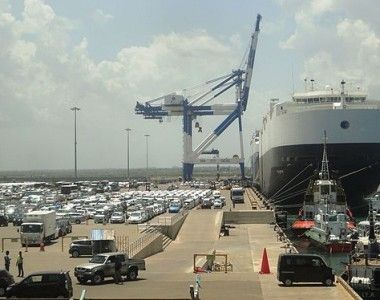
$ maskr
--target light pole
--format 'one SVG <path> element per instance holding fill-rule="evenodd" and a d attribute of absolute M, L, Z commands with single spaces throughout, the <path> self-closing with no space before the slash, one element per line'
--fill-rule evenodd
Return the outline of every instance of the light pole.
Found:
<path fill-rule="evenodd" d="M 80 108 L 76 107 L 72 107 L 71 110 L 74 111 L 74 153 L 75 171 L 75 179 L 76 181 L 78 177 L 77 176 L 77 138 L 76 121 L 77 120 L 76 115 L 78 110 L 79 112 Z"/>
<path fill-rule="evenodd" d="M 131 129 L 130 128 L 126 128 L 125 130 L 127 133 L 127 177 L 129 180 L 130 176 L 130 167 L 129 152 L 130 154 L 129 148 L 130 150 L 129 145 L 129 137 Z"/>
<path fill-rule="evenodd" d="M 147 134 L 145 135 L 144 135 L 146 139 L 146 177 L 148 180 L 148 165 L 149 167 L 148 162 L 149 155 L 148 148 L 148 139 L 150 136 L 151 135 Z"/>

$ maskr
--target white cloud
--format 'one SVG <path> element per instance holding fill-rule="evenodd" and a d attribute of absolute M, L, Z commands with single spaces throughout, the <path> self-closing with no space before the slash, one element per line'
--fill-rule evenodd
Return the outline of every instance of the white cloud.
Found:
<path fill-rule="evenodd" d="M 25 32 L 29 32 L 34 33 L 39 31 L 45 27 L 50 25 L 56 17 L 54 12 L 52 8 L 48 5 L 44 4 L 41 0 L 25 0 L 24 4 L 23 21 L 23 28 Z"/>
<path fill-rule="evenodd" d="M 15 60 L 17 62 L 22 63 L 26 63 L 26 62 L 31 60 L 35 55 L 36 51 L 36 47 L 34 43 L 25 41 L 23 40 L 18 40 L 14 45 L 10 54 L 11 59 Z"/>
<path fill-rule="evenodd" d="M 339 1 L 335 0 L 312 0 L 311 3 L 311 12 L 316 15 L 322 14 L 333 10 L 335 6 Z"/>
<path fill-rule="evenodd" d="M 106 13 L 102 10 L 100 9 L 96 9 L 96 10 L 92 15 L 92 19 L 97 23 L 102 25 L 114 19 L 114 16 L 110 14 Z"/>
<path fill-rule="evenodd" d="M 92 42 L 84 37 L 75 47 L 71 46 L 70 34 L 74 27 L 73 21 L 57 15 L 50 6 L 39 0 L 26 0 L 21 18 L 17 18 L 6 9 L 0 7 L 0 108 L 0 135 L 4 138 L 0 152 L 0 166 L 5 169 L 10 168 L 67 168 L 71 163 L 72 115 L 69 108 L 75 104 L 83 108 L 79 113 L 80 153 L 93 153 L 88 155 L 82 155 L 80 168 L 107 167 L 120 167 L 123 143 L 122 130 L 127 125 L 135 129 L 135 134 L 142 134 L 147 130 L 152 136 L 152 144 L 155 137 L 162 136 L 162 128 L 151 122 L 144 121 L 133 113 L 136 101 L 149 99 L 165 93 L 196 84 L 229 72 L 238 62 L 234 59 L 237 55 L 236 36 L 222 41 L 211 36 L 205 31 L 198 31 L 179 33 L 173 32 L 166 35 L 157 36 L 146 46 L 122 48 L 113 59 L 96 62 L 88 54 L 88 44 Z M 163 143 L 157 141 L 157 154 L 152 154 L 152 159 L 166 150 L 169 155 L 155 158 L 163 165 L 178 164 L 181 158 L 181 125 L 179 121 L 177 126 L 165 126 L 167 141 Z M 141 163 L 135 163 L 134 167 L 144 164 L 144 154 L 140 152 L 134 157 Z M 135 149 L 144 148 L 144 141 L 136 138 L 134 145 Z M 46 141 L 53 145 L 56 150 L 53 154 Z M 168 150 L 164 143 L 177 145 Z M 27 156 L 22 150 L 25 146 L 27 140 Z M 112 157 L 103 160 L 99 157 Z"/>
<path fill-rule="evenodd" d="M 372 10 L 379 5 L 376 1 L 368 0 L 366 4 L 359 7 L 355 1 L 333 1 L 329 0 L 317 1 L 298 1 L 282 2 L 289 4 L 287 8 L 294 18 L 295 24 L 294 32 L 279 44 L 281 48 L 293 50 L 298 56 L 304 57 L 304 71 L 299 78 L 311 77 L 329 84 L 336 84 L 343 78 L 349 81 L 362 83 L 372 97 L 380 97 L 380 85 L 377 79 L 380 66 L 380 24 L 372 16 Z"/>

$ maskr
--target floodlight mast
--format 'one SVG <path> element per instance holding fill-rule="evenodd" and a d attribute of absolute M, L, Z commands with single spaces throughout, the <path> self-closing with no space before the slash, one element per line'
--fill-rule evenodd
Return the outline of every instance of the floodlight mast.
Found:
<path fill-rule="evenodd" d="M 183 116 L 183 181 L 188 181 L 192 180 L 194 164 L 239 164 L 242 178 L 245 179 L 244 168 L 244 152 L 242 128 L 242 116 L 247 107 L 252 76 L 260 27 L 261 15 L 258 13 L 254 31 L 251 37 L 250 45 L 245 70 L 233 70 L 231 73 L 206 82 L 203 87 L 207 85 L 213 84 L 213 86 L 204 92 L 196 94 L 196 98 L 190 101 L 191 95 L 186 98 L 182 95 L 175 93 L 168 94 L 143 103 L 137 102 L 135 109 L 136 114 L 143 115 L 145 119 L 155 119 L 161 122 L 164 117 L 177 116 Z M 200 158 L 200 155 L 236 120 L 238 120 L 240 147 L 240 157 L 226 158 L 220 158 L 218 157 L 207 159 Z M 222 122 L 193 150 L 192 139 L 192 122 L 199 116 L 211 116 L 214 115 L 227 115 L 226 119 Z M 234 103 L 224 104 L 209 104 L 209 103 L 232 87 L 236 87 L 236 98 Z"/>

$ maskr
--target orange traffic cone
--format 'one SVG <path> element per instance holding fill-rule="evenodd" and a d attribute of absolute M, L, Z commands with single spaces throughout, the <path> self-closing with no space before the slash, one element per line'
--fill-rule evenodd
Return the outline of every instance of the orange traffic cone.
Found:
<path fill-rule="evenodd" d="M 264 248 L 262 259 L 261 270 L 259 273 L 262 274 L 270 274 L 270 270 L 268 258 L 266 250 L 266 248 Z"/>

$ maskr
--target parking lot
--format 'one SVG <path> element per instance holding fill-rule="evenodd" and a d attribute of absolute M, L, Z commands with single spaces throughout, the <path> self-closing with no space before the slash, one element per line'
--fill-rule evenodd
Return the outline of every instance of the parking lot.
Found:
<path fill-rule="evenodd" d="M 282 243 L 276 239 L 275 232 L 269 224 L 247 225 L 235 225 L 228 237 L 220 237 L 219 233 L 223 214 L 222 210 L 245 210 L 249 204 L 247 198 L 244 203 L 233 205 L 228 197 L 230 191 L 221 191 L 221 195 L 226 198 L 226 205 L 221 209 L 202 209 L 198 207 L 191 210 L 177 237 L 164 251 L 149 257 L 145 259 L 147 270 L 140 272 L 138 280 L 125 282 L 121 285 L 116 285 L 112 279 L 106 279 L 101 285 L 79 284 L 74 276 L 73 271 L 76 265 L 88 262 L 89 257 L 71 258 L 67 251 L 72 237 L 89 235 L 92 228 L 114 229 L 116 235 L 127 236 L 132 240 L 139 236 L 139 227 L 144 227 L 137 224 L 93 224 L 92 219 L 88 222 L 73 226 L 73 231 L 68 238 L 64 238 L 64 251 L 62 252 L 61 238 L 46 246 L 44 251 L 40 251 L 40 247 L 30 247 L 26 253 L 24 248 L 20 248 L 20 242 L 13 242 L 8 239 L 5 243 L 5 249 L 10 251 L 12 260 L 10 272 L 17 276 L 15 262 L 17 253 L 20 249 L 25 257 L 24 266 L 26 275 L 36 271 L 57 270 L 69 270 L 73 282 L 74 298 L 78 299 L 84 289 L 87 299 L 189 299 L 189 286 L 195 283 L 195 276 L 193 272 L 193 254 L 198 253 L 210 253 L 214 250 L 228 255 L 228 260 L 233 266 L 233 272 L 214 272 L 201 274 L 201 299 L 232 299 L 237 297 L 241 299 L 281 299 L 286 298 L 305 299 L 350 299 L 340 286 L 326 287 L 318 285 L 299 285 L 292 288 L 283 288 L 276 278 L 276 265 L 278 254 L 283 252 Z M 267 275 L 259 275 L 263 247 L 267 247 L 271 273 Z M 17 238 L 19 234 L 16 226 L 0 227 L 0 236 Z M 156 223 L 158 218 L 164 218 L 174 214 L 164 213 L 150 220 L 150 224 Z M 202 265 L 202 260 L 195 263 Z M 16 282 L 21 279 L 15 276 Z"/>
<path fill-rule="evenodd" d="M 0 212 L 8 218 L 9 224 L 5 227 L 0 227 L 0 235 L 4 252 L 10 251 L 11 262 L 10 273 L 17 276 L 16 260 L 18 252 L 22 251 L 24 258 L 24 268 L 26 276 L 32 272 L 62 270 L 70 271 L 74 286 L 74 293 L 77 298 L 84 287 L 77 283 L 73 270 L 77 265 L 88 262 L 90 256 L 82 256 L 78 258 L 72 258 L 68 251 L 73 240 L 90 238 L 92 229 L 105 229 L 112 230 L 119 250 L 127 252 L 128 246 L 141 236 L 141 232 L 145 230 L 151 224 L 170 224 L 173 216 L 177 214 L 181 215 L 182 211 L 194 209 L 201 206 L 203 200 L 213 200 L 212 189 L 195 189 L 185 185 L 180 188 L 156 189 L 152 191 L 122 189 L 116 192 L 97 193 L 93 195 L 86 186 L 69 194 L 69 197 L 60 194 L 51 186 L 11 185 L 0 186 L 0 195 L 6 196 L 9 200 L 0 200 Z M 59 233 L 63 237 L 58 237 L 49 242 L 45 242 L 42 249 L 39 245 L 22 247 L 20 236 L 21 227 L 11 224 L 17 220 L 18 225 L 25 221 L 25 217 L 38 211 L 53 212 L 57 215 L 57 223 L 56 238 L 58 235 L 58 227 L 62 227 Z M 91 293 L 99 289 L 103 294 L 104 290 L 97 286 L 85 286 Z M 140 285 L 149 272 L 143 272 L 141 281 L 129 282 L 128 284 Z M 226 209 L 226 201 L 223 195 L 220 209 Z M 71 232 L 61 226 L 69 226 L 65 219 L 71 223 Z M 105 280 L 104 284 L 113 283 L 113 280 Z M 15 276 L 16 282 L 22 279 Z"/>

